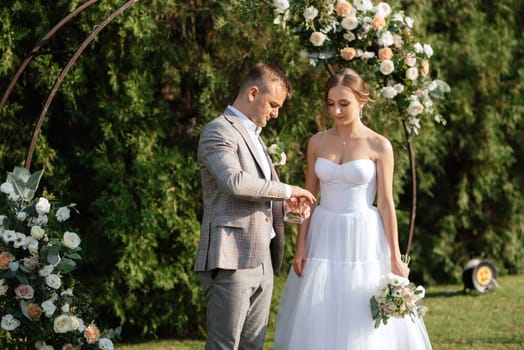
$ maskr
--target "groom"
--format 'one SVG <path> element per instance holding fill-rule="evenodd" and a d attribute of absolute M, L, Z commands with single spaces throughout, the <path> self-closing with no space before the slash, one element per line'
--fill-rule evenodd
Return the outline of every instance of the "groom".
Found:
<path fill-rule="evenodd" d="M 291 85 L 284 73 L 278 67 L 265 63 L 259 63 L 250 69 L 241 85 L 235 101 L 218 117 L 206 125 L 201 134 L 198 149 L 198 157 L 202 181 L 204 210 L 195 267 L 205 292 L 207 312 L 207 333 L 206 350 L 253 350 L 262 349 L 268 321 L 273 283 L 273 271 L 278 271 L 283 260 L 284 228 L 282 202 L 287 199 L 304 197 L 310 204 L 316 200 L 308 190 L 279 182 L 259 133 L 269 120 L 278 117 L 278 112 L 287 97 L 291 95 Z"/>

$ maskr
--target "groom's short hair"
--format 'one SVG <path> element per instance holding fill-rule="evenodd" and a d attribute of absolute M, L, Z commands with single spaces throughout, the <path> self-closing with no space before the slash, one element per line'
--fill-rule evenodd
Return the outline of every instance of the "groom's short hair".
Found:
<path fill-rule="evenodd" d="M 267 91 L 269 82 L 276 82 L 280 83 L 287 93 L 287 98 L 291 97 L 292 93 L 292 87 L 290 82 L 288 78 L 285 74 L 280 68 L 275 65 L 263 62 L 259 62 L 250 69 L 247 74 L 240 88 L 242 90 L 254 85 L 258 86 L 263 92 Z"/>

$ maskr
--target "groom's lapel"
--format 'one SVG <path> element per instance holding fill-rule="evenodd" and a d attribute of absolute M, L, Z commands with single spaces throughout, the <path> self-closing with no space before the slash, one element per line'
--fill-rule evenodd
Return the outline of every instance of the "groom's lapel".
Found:
<path fill-rule="evenodd" d="M 249 149 L 252 156 L 260 170 L 263 175 L 262 159 L 260 159 L 259 153 L 256 148 L 252 141 L 252 139 L 242 122 L 237 116 L 227 110 L 224 114 L 225 118 L 230 122 L 235 129 L 237 129 L 245 143 L 246 143 Z M 265 145 L 262 143 L 263 148 L 265 149 Z M 272 166 L 270 161 L 271 168 Z"/>

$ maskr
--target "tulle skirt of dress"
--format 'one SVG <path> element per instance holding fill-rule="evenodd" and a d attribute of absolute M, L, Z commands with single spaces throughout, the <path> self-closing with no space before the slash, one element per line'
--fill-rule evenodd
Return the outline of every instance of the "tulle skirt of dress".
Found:
<path fill-rule="evenodd" d="M 318 206 L 311 219 L 307 242 L 308 258 L 302 277 L 298 277 L 291 268 L 282 297 L 277 320 L 275 339 L 275 350 L 429 350 L 431 346 L 423 321 L 418 319 L 414 322 L 408 317 L 401 319 L 390 319 L 387 324 L 375 328 L 370 309 L 370 298 L 377 290 L 381 275 L 390 272 L 389 249 L 377 209 L 373 207 L 347 213 L 336 213 Z"/>

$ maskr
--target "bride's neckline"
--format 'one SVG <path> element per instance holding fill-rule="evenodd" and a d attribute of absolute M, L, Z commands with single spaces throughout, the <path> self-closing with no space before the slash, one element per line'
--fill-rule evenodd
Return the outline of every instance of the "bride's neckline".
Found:
<path fill-rule="evenodd" d="M 375 161 L 370 159 L 358 159 L 350 160 L 346 162 L 342 163 L 336 163 L 326 158 L 322 157 L 317 157 L 317 159 L 321 159 L 326 161 L 334 165 L 338 165 L 341 166 L 349 164 L 355 162 L 368 161 L 374 163 L 375 163 Z"/>

